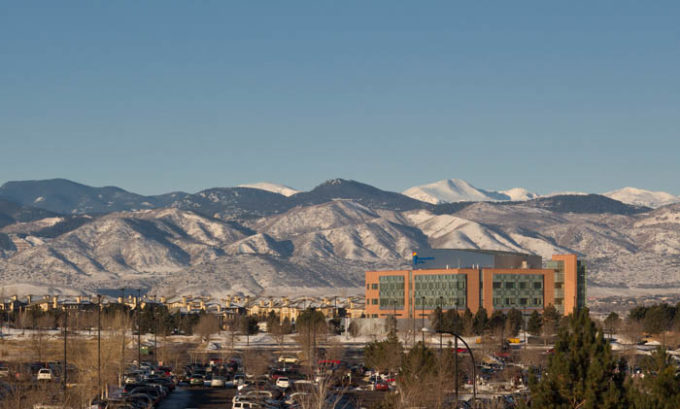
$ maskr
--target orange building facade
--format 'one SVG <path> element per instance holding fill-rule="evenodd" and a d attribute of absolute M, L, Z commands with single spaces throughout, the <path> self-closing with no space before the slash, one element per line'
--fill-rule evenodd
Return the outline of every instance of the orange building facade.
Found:
<path fill-rule="evenodd" d="M 489 315 L 496 310 L 506 311 L 513 308 L 528 314 L 535 310 L 541 310 L 552 304 L 562 315 L 567 315 L 580 308 L 585 307 L 585 269 L 575 254 L 555 255 L 543 265 L 539 257 L 517 253 L 487 252 L 480 250 L 452 250 L 458 258 L 458 264 L 465 264 L 466 256 L 471 254 L 470 265 L 452 268 L 448 264 L 443 268 L 417 268 L 405 270 L 367 271 L 365 275 L 366 301 L 365 312 L 367 317 L 378 318 L 393 316 L 398 318 L 427 317 L 438 307 L 463 311 L 468 307 L 474 314 L 482 305 Z M 482 260 L 482 265 L 473 262 Z M 433 267 L 437 267 L 437 263 L 430 263 Z M 438 250 L 438 255 L 446 254 Z M 418 262 L 414 261 L 414 266 L 418 267 Z"/>

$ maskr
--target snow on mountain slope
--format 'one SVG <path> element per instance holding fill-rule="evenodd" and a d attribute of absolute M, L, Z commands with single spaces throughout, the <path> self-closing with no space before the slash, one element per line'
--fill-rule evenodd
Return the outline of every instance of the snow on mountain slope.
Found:
<path fill-rule="evenodd" d="M 260 183 L 245 184 L 241 184 L 237 187 L 244 187 L 258 189 L 280 194 L 288 197 L 300 192 L 300 191 L 284 185 L 267 182 L 258 182 Z"/>
<path fill-rule="evenodd" d="M 522 188 L 515 188 L 500 192 L 483 190 L 476 187 L 461 179 L 447 179 L 424 185 L 412 187 L 404 191 L 403 194 L 418 200 L 432 204 L 449 203 L 465 201 L 508 201 L 506 200 L 518 201 L 529 200 L 537 197 L 537 195 Z"/>
<path fill-rule="evenodd" d="M 523 188 L 514 188 L 498 192 L 509 197 L 509 200 L 514 201 L 525 201 L 537 198 L 540 196 Z"/>
<path fill-rule="evenodd" d="M 434 215 L 427 211 L 414 211 L 407 216 L 414 226 L 418 227 L 429 239 L 430 246 L 434 248 L 462 248 L 485 249 L 521 252 L 527 252 L 509 237 L 499 232 L 475 222 L 450 215 Z"/>
<path fill-rule="evenodd" d="M 666 192 L 644 190 L 632 187 L 624 187 L 624 188 L 605 193 L 603 195 L 616 200 L 620 201 L 624 203 L 655 208 L 669 204 L 680 202 L 680 196 L 676 196 Z"/>
<path fill-rule="evenodd" d="M 404 191 L 403 194 L 412 198 L 429 203 L 436 204 L 449 202 L 474 201 L 508 200 L 506 196 L 501 196 L 492 192 L 488 192 L 478 189 L 462 179 L 447 179 L 424 185 L 412 187 Z"/>
<path fill-rule="evenodd" d="M 350 200 L 335 200 L 324 204 L 295 208 L 284 214 L 261 219 L 252 227 L 256 230 L 266 232 L 274 237 L 279 238 L 310 232 L 335 228 L 350 225 L 367 222 L 380 217 L 376 212 L 363 205 Z"/>
<path fill-rule="evenodd" d="M 420 248 L 427 245 L 427 238 L 419 231 L 408 226 L 396 224 L 383 219 L 376 219 L 367 223 L 363 223 L 312 232 L 294 237 L 292 241 L 295 248 L 294 254 L 299 257 L 322 259 L 326 257 L 336 257 L 349 260 L 376 262 L 387 262 L 397 266 L 403 262 L 414 248 Z"/>

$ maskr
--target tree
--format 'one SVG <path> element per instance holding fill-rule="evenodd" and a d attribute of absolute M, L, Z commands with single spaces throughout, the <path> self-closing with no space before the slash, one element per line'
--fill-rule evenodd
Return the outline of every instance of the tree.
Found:
<path fill-rule="evenodd" d="M 548 305 L 544 310 L 542 317 L 543 319 L 542 325 L 544 341 L 544 344 L 547 345 L 549 339 L 556 331 L 560 316 L 556 309 L 553 305 Z"/>
<path fill-rule="evenodd" d="M 355 320 L 351 321 L 348 327 L 348 330 L 351 337 L 356 338 L 358 335 L 359 337 L 359 330 L 360 330 L 359 326 Z"/>
<path fill-rule="evenodd" d="M 403 407 L 435 407 L 438 398 L 438 394 L 434 393 L 437 383 L 437 367 L 438 369 L 437 359 L 432 350 L 426 347 L 422 342 L 418 342 L 404 357 L 399 374 L 399 393 Z"/>
<path fill-rule="evenodd" d="M 317 345 L 320 337 L 326 336 L 327 326 L 325 317 L 321 311 L 310 308 L 300 314 L 295 324 L 297 334 L 296 338 L 301 347 L 303 355 L 303 360 L 306 362 L 308 375 L 312 375 L 317 355 Z"/>
<path fill-rule="evenodd" d="M 472 324 L 472 329 L 475 335 L 482 335 L 487 327 L 488 321 L 488 317 L 487 312 L 484 307 L 480 307 L 474 317 Z"/>
<path fill-rule="evenodd" d="M 678 368 L 669 358 L 664 348 L 659 348 L 652 355 L 653 366 L 652 371 L 655 375 L 646 376 L 636 383 L 632 380 L 629 384 L 630 399 L 635 409 L 672 409 L 680 407 L 680 377 L 676 375 Z"/>
<path fill-rule="evenodd" d="M 469 336 L 473 335 L 474 317 L 472 313 L 469 308 L 466 308 L 462 318 L 463 332 L 464 336 Z"/>
<path fill-rule="evenodd" d="M 592 409 L 625 408 L 629 407 L 624 383 L 625 375 L 625 363 L 616 361 L 612 353 L 609 345 L 590 317 L 586 308 L 571 316 L 567 327 L 560 328 L 554 350 L 554 355 L 550 358 L 547 370 L 539 382 L 532 378 L 531 385 L 531 400 L 530 407 L 544 409 L 573 408 Z"/>
<path fill-rule="evenodd" d="M 375 369 L 381 372 L 395 372 L 400 368 L 403 352 L 403 346 L 394 332 L 390 332 L 385 340 L 379 341 L 374 341 L 366 345 L 364 349 L 364 359 L 367 366 Z"/>
<path fill-rule="evenodd" d="M 543 320 L 540 313 L 538 311 L 534 310 L 530 316 L 527 325 L 527 329 L 529 333 L 535 336 L 539 336 L 542 332 Z"/>
<path fill-rule="evenodd" d="M 643 326 L 645 331 L 654 334 L 665 333 L 670 327 L 675 315 L 675 309 L 664 302 L 663 304 L 655 305 L 648 308 L 644 317 L 644 322 Z M 664 345 L 665 343 L 665 336 L 664 338 Z"/>
<path fill-rule="evenodd" d="M 218 319 L 214 315 L 208 314 L 202 314 L 198 322 L 194 327 L 193 331 L 204 339 L 206 343 L 209 343 L 210 336 L 220 330 L 219 325 Z"/>
<path fill-rule="evenodd" d="M 521 311 L 514 308 L 507 312 L 506 325 L 506 332 L 508 336 L 516 337 L 523 325 L 523 317 Z"/>
<path fill-rule="evenodd" d="M 287 316 L 283 321 L 280 321 L 278 315 L 275 320 L 267 322 L 267 329 L 270 334 L 275 340 L 280 347 L 282 347 L 286 335 L 291 333 L 292 327 L 290 321 Z"/>
<path fill-rule="evenodd" d="M 612 311 L 605 319 L 603 323 L 605 331 L 609 333 L 611 339 L 614 334 L 621 324 L 621 320 L 618 314 Z"/>
<path fill-rule="evenodd" d="M 435 332 L 439 332 L 444 331 L 445 326 L 444 323 L 445 317 L 442 308 L 438 305 L 435 310 L 432 311 L 429 318 L 431 327 Z"/>

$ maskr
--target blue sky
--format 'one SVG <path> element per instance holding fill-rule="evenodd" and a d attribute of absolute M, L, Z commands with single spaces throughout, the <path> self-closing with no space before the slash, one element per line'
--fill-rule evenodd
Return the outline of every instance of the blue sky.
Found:
<path fill-rule="evenodd" d="M 392 191 L 455 176 L 489 190 L 522 186 L 541 193 L 563 190 L 602 192 L 629 185 L 680 194 L 680 4 L 676 1 L 528 2 L 401 2 L 397 1 L 285 2 L 165 1 L 2 2 L 0 22 L 0 181 L 62 177 L 97 186 L 110 185 L 149 194 L 271 180 L 305 190 L 333 177 L 353 178 Z"/>

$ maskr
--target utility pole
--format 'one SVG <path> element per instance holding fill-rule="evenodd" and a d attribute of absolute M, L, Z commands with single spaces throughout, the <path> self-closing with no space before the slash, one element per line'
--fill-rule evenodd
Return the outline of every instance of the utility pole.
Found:
<path fill-rule="evenodd" d="M 422 341 L 424 347 L 425 345 L 425 316 L 424 312 L 425 308 L 425 296 L 422 296 L 421 301 L 422 299 L 421 306 L 421 323 Z"/>
<path fill-rule="evenodd" d="M 137 316 L 137 329 L 138 335 L 137 339 L 138 347 L 138 368 L 141 368 L 141 327 L 140 323 L 141 313 L 141 289 L 138 289 L 138 295 L 136 304 Z"/>
<path fill-rule="evenodd" d="M 154 320 L 154 350 L 153 348 L 154 361 L 156 361 L 156 365 L 158 365 L 157 346 L 157 341 L 158 321 L 156 315 L 156 310 L 155 299 L 153 304 L 151 304 L 152 312 L 152 316 Z M 220 325 L 220 329 L 221 331 L 221 327 Z"/>
<path fill-rule="evenodd" d="M 63 356 L 64 360 L 63 377 L 63 383 L 64 403 L 66 399 L 67 375 L 68 370 L 67 367 L 67 344 L 68 322 L 68 308 L 69 307 L 65 306 L 64 313 L 64 325 Z"/>
<path fill-rule="evenodd" d="M 442 322 L 443 320 L 443 296 L 440 296 L 439 299 L 440 303 L 439 318 L 439 323 L 440 343 L 439 349 L 440 351 L 440 358 L 441 360 L 442 352 L 442 344 L 443 338 L 442 340 L 443 328 Z"/>
<path fill-rule="evenodd" d="M 125 306 L 125 288 L 121 288 L 121 295 L 122 293 L 121 302 L 121 325 L 122 339 L 121 350 L 120 373 L 119 386 L 122 386 L 123 379 L 123 375 L 125 356 L 125 344 L 127 316 L 127 312 Z"/>
<path fill-rule="evenodd" d="M 454 374 L 455 382 L 455 399 L 456 405 L 458 404 L 459 390 L 458 366 L 458 338 L 454 337 L 455 342 L 454 347 L 454 370 L 455 376 Z M 474 383 L 477 380 L 473 380 Z"/>
<path fill-rule="evenodd" d="M 102 394 L 101 366 L 101 295 L 97 295 L 98 303 L 98 323 L 97 344 L 98 356 L 97 360 L 98 364 L 98 384 L 99 398 L 101 398 Z"/>

